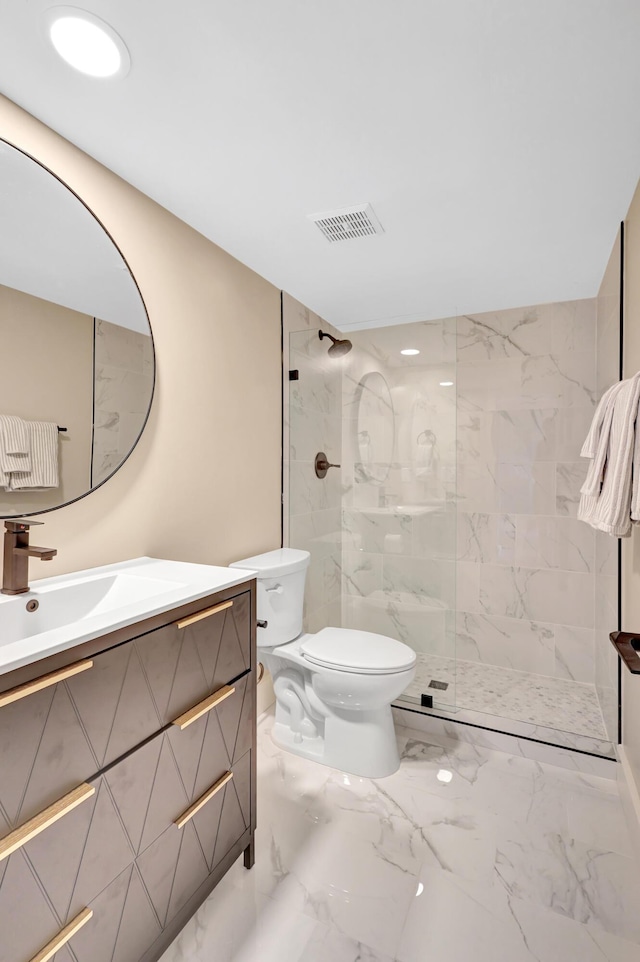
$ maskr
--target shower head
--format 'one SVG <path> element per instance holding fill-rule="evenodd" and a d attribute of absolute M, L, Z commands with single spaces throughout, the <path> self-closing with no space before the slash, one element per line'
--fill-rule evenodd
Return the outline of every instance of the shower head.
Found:
<path fill-rule="evenodd" d="M 319 330 L 319 339 L 328 338 L 333 342 L 329 348 L 328 355 L 332 357 L 341 357 L 348 353 L 352 348 L 352 342 L 347 339 L 337 339 L 330 334 Z"/>

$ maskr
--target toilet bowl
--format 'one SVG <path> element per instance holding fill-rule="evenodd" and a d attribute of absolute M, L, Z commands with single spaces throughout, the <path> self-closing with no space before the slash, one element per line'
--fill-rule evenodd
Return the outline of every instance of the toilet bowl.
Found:
<path fill-rule="evenodd" d="M 365 777 L 383 777 L 397 770 L 400 763 L 390 705 L 414 678 L 416 658 L 412 649 L 397 640 L 370 632 L 330 627 L 313 634 L 301 631 L 305 580 L 310 558 L 309 552 L 287 547 L 234 562 L 232 566 L 254 571 L 257 579 L 258 655 L 272 675 L 276 700 L 276 715 L 272 738 L 282 748 L 332 767 Z"/>

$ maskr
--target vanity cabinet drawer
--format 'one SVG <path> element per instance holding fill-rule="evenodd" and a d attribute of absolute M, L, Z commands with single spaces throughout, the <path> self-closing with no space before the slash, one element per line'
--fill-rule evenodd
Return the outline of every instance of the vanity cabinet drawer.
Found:
<path fill-rule="evenodd" d="M 108 650 L 88 660 L 91 667 L 58 683 L 0 707 L 0 801 L 13 827 L 22 823 L 160 729 L 161 723 L 133 641 Z"/>
<path fill-rule="evenodd" d="M 193 825 L 184 837 L 173 821 L 190 805 L 166 732 L 162 732 L 91 781 L 94 794 L 29 841 L 0 864 L 0 874 L 6 864 L 0 888 L 0 934 L 12 928 L 17 898 L 25 896 L 36 937 L 29 940 L 17 933 L 13 944 L 0 950 L 1 962 L 30 962 L 33 954 L 88 907 L 94 914 L 83 933 L 78 932 L 70 945 L 77 962 L 119 959 L 123 962 L 135 962 L 158 937 L 162 928 L 153 900 L 169 899 L 178 869 L 194 876 L 194 885 L 200 885 L 209 872 L 204 857 L 200 852 L 201 870 L 192 854 L 200 848 Z M 171 832 L 164 848 L 170 857 L 166 876 L 156 877 L 144 862 L 144 881 L 135 859 L 163 834 Z"/>
<path fill-rule="evenodd" d="M 93 913 L 90 921 L 77 933 L 69 944 L 73 951 L 75 962 L 137 962 L 160 935 L 162 930 L 150 899 L 136 866 L 133 862 L 90 902 L 88 907 Z M 57 955 L 54 962 L 58 962 Z"/>
<path fill-rule="evenodd" d="M 173 824 L 137 857 L 136 863 L 162 927 L 170 923 L 234 845 L 250 827 L 251 815 L 251 789 L 252 753 L 248 752 L 228 769 L 233 778 L 227 778 L 224 785 L 203 804 L 188 822 L 179 829 Z"/>
<path fill-rule="evenodd" d="M 252 671 L 224 691 L 221 701 L 205 712 L 200 705 L 194 720 L 163 730 L 87 783 L 94 793 L 82 792 L 83 800 L 0 862 L 0 934 L 15 927 L 16 900 L 36 916 L 26 933 L 16 932 L 7 943 L 0 935 L 0 962 L 25 962 L 88 906 L 95 915 L 73 938 L 73 952 L 78 962 L 94 962 L 101 957 L 103 939 L 124 939 L 119 929 L 109 929 L 119 910 L 122 915 L 125 895 L 128 913 L 132 897 L 136 906 L 130 925 L 137 925 L 113 956 L 125 962 L 136 962 L 135 946 L 152 944 L 166 923 L 178 913 L 219 862 L 250 826 L 252 777 L 251 735 L 254 722 L 255 675 Z M 182 819 L 224 777 L 228 780 L 180 827 Z M 8 823 L 0 821 L 1 835 L 8 835 Z M 100 940 L 100 951 L 91 936 Z"/>
<path fill-rule="evenodd" d="M 29 684 L 30 693 L 3 705 L 0 693 L 0 801 L 12 829 L 132 749 L 197 702 L 251 667 L 251 592 L 243 592 L 220 605 L 205 606 L 205 611 L 155 630 L 89 658 L 79 664 L 92 666 L 38 691 L 37 682 Z"/>
<path fill-rule="evenodd" d="M 0 864 L 0 962 L 28 962 L 88 907 L 93 916 L 55 956 L 55 962 L 137 962 L 210 875 L 220 861 L 250 826 L 250 751 L 232 767 L 233 777 L 181 830 L 173 823 L 134 860 L 127 856 L 121 833 L 113 830 L 109 804 L 103 800 L 98 811 L 88 808 L 84 814 L 98 820 L 95 829 L 86 833 L 79 817 L 69 822 L 54 844 L 49 834 L 49 852 L 37 851 L 33 841 Z M 75 852 L 84 833 L 88 851 L 78 860 Z M 66 844 L 71 847 L 67 860 L 61 850 Z M 73 873 L 79 876 L 74 886 Z"/>
<path fill-rule="evenodd" d="M 256 677 L 251 672 L 234 683 L 232 693 L 211 710 L 183 728 L 175 724 L 168 729 L 167 736 L 190 802 L 198 798 L 241 757 L 251 748 L 252 729 L 255 723 L 253 691 Z"/>
<path fill-rule="evenodd" d="M 253 667 L 251 655 L 251 593 L 247 591 L 237 595 L 228 602 L 207 608 L 193 616 L 156 630 L 137 639 L 135 643 L 162 724 L 169 723 L 210 694 Z"/>
<path fill-rule="evenodd" d="M 53 962 L 137 962 L 161 934 L 161 928 L 146 890 L 134 863 L 132 863 L 90 902 L 91 903 L 72 921 L 85 922 L 74 933 L 66 945 L 52 957 Z M 46 929 L 47 935 L 33 933 L 16 941 L 16 932 L 10 933 L 13 938 L 0 949 L 0 959 L 4 962 L 31 962 L 49 941 L 54 941 L 65 928 L 56 928 L 57 923 L 49 919 L 45 927 L 43 913 L 39 918 L 41 930 Z"/>
<path fill-rule="evenodd" d="M 28 962 L 61 930 L 62 926 L 41 889 L 27 859 L 24 850 L 20 849 L 0 863 L 0 962 Z M 9 827 L 0 812 L 0 831 L 3 835 L 8 832 Z M 69 962 L 64 950 L 59 953 L 56 962 Z"/>

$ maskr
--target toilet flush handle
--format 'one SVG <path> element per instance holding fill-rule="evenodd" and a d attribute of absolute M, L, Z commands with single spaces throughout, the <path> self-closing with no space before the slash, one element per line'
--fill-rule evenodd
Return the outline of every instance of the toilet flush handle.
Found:
<path fill-rule="evenodd" d="M 283 594 L 283 587 L 281 584 L 277 584 L 270 587 L 265 588 L 266 593 L 272 593 Z"/>

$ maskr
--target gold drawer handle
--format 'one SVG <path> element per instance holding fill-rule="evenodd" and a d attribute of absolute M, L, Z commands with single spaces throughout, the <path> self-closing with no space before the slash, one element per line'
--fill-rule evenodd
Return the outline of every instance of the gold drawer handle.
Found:
<path fill-rule="evenodd" d="M 233 772 L 227 772 L 212 786 L 189 808 L 175 821 L 176 826 L 180 829 L 216 794 L 233 778 Z"/>
<path fill-rule="evenodd" d="M 231 600 L 219 604 L 199 612 L 193 615 L 181 620 L 176 623 L 178 628 L 182 629 L 199 621 L 205 619 L 233 606 L 233 601 Z"/>
<path fill-rule="evenodd" d="M 232 686 L 225 685 L 202 701 L 191 708 L 173 721 L 172 724 L 183 730 L 218 705 L 227 698 L 234 694 L 236 689 Z"/>
<path fill-rule="evenodd" d="M 67 679 L 91 668 L 94 664 L 93 660 L 83 660 L 41 676 L 34 680 L 6 691 L 0 694 L 0 708 Z"/>
<path fill-rule="evenodd" d="M 95 793 L 95 787 L 87 783 L 83 783 L 0 840 L 0 861 L 6 858 L 89 798 Z"/>
<path fill-rule="evenodd" d="M 41 950 L 32 958 L 31 962 L 47 962 L 93 917 L 93 910 L 86 908 L 77 916 L 64 928 Z"/>

